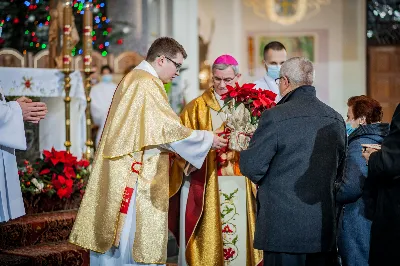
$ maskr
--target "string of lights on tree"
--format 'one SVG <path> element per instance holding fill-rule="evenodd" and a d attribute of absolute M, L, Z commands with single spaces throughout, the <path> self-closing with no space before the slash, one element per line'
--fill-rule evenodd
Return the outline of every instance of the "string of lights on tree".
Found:
<path fill-rule="evenodd" d="M 37 53 L 41 50 L 48 48 L 48 32 L 51 21 L 49 0 L 31 0 L 29 1 L 19 0 L 0 1 L 0 26 L 2 29 L 2 37 L 0 37 L 0 48 L 13 48 L 24 53 L 29 52 Z M 93 48 L 98 51 L 105 57 L 108 53 L 107 49 L 112 45 L 121 45 L 124 41 L 124 35 L 130 31 L 128 25 L 118 25 L 119 23 L 112 24 L 110 19 L 106 15 L 106 0 L 74 0 L 72 4 L 74 11 L 75 22 L 77 29 L 81 37 L 85 1 L 93 3 L 93 18 L 94 18 L 92 35 L 93 41 Z M 80 41 L 72 51 L 72 55 L 82 54 L 82 37 Z"/>
<path fill-rule="evenodd" d="M 368 43 L 372 45 L 391 45 L 400 44 L 400 0 L 368 0 L 367 25 L 367 33 Z"/>

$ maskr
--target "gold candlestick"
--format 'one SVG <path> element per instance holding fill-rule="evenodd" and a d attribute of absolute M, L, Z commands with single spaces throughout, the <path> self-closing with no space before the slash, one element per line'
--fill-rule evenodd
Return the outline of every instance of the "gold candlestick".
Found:
<path fill-rule="evenodd" d="M 71 35 L 72 29 L 71 25 L 72 23 L 72 2 L 69 0 L 64 1 L 63 16 L 63 25 L 64 23 L 63 32 L 63 72 L 65 76 L 64 78 L 65 100 L 64 98 L 65 106 L 65 120 L 66 136 L 66 140 L 64 144 L 67 152 L 70 152 L 71 143 L 70 138 L 70 105 L 71 99 L 69 95 L 71 86 L 70 83 L 71 80 L 70 75 L 72 71 L 72 59 L 71 54 L 72 46 L 71 48 L 72 39 Z"/>
<path fill-rule="evenodd" d="M 83 28 L 83 34 L 84 32 L 83 41 L 83 58 L 85 78 L 85 91 L 87 104 L 85 112 L 86 118 L 86 150 L 84 156 L 87 160 L 90 160 L 92 156 L 93 146 L 93 142 L 91 134 L 92 119 L 91 118 L 90 109 L 91 97 L 90 99 L 91 83 L 91 79 L 90 77 L 93 72 L 92 69 L 92 38 L 91 34 L 92 32 L 93 22 L 92 3 L 87 2 L 84 9 Z"/>

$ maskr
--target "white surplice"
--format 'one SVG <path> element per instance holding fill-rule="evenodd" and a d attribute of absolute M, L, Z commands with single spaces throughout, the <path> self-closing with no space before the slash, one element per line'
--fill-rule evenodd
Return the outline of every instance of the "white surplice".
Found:
<path fill-rule="evenodd" d="M 0 90 L 0 173 L 0 222 L 7 221 L 25 215 L 25 212 L 20 184 L 15 154 L 15 149 L 26 150 L 26 141 L 22 111 L 20 106 L 16 101 L 6 102 Z"/>
<path fill-rule="evenodd" d="M 101 82 L 93 86 L 90 93 L 91 100 L 91 104 L 90 108 L 91 110 L 91 114 L 94 124 L 99 126 L 99 129 L 97 133 L 95 143 L 96 147 L 98 146 L 100 139 L 106 120 L 108 113 L 112 100 L 114 93 L 117 87 L 117 84 L 110 82 Z"/>
<path fill-rule="evenodd" d="M 113 247 L 104 254 L 97 253 L 92 251 L 90 253 L 90 266 L 140 266 L 144 265 L 151 266 L 156 264 L 147 264 L 137 263 L 133 260 L 132 251 L 134 243 L 134 237 L 136 229 L 136 189 L 135 189 L 129 206 L 128 211 L 121 235 L 119 247 Z M 178 154 L 187 161 L 197 168 L 201 168 L 202 165 L 213 143 L 213 133 L 206 131 L 195 130 L 188 138 L 178 141 L 154 147 L 147 147 L 144 152 L 143 157 L 143 161 L 166 150 L 172 151 Z M 159 77 L 153 67 L 146 61 L 143 61 L 134 69 L 139 69 L 144 70 L 156 77 Z"/>

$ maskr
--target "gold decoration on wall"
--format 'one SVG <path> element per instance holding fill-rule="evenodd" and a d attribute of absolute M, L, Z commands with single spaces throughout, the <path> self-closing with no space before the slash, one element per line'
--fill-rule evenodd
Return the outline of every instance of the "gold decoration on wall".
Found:
<path fill-rule="evenodd" d="M 322 5 L 329 5 L 331 2 L 331 0 L 243 0 L 244 4 L 253 8 L 253 12 L 258 16 L 269 19 L 274 22 L 284 25 L 290 25 L 298 22 L 302 20 L 307 19 L 317 14 L 320 10 Z"/>

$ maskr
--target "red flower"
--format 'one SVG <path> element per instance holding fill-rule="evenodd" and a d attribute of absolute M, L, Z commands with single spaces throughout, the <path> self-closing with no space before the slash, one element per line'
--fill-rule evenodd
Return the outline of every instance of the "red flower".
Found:
<path fill-rule="evenodd" d="M 25 166 L 29 165 L 29 161 L 25 160 L 24 159 L 24 164 Z"/>
<path fill-rule="evenodd" d="M 64 166 L 64 170 L 63 172 L 67 178 L 72 179 L 70 178 L 75 178 L 76 176 L 76 174 L 73 168 L 69 166 L 64 165 L 66 166 Z"/>
<path fill-rule="evenodd" d="M 52 152 L 51 152 L 47 150 L 43 150 L 43 154 L 45 158 L 53 157 L 52 156 Z"/>
<path fill-rule="evenodd" d="M 50 169 L 46 168 L 47 169 L 43 169 L 39 174 L 40 175 L 45 175 L 50 173 Z"/>
<path fill-rule="evenodd" d="M 54 166 L 58 163 L 60 162 L 66 164 L 71 165 L 71 166 L 76 163 L 76 159 L 78 159 L 71 154 L 65 151 L 56 151 L 53 146 L 51 152 L 46 150 L 43 151 L 43 154 L 45 158 L 45 161 L 49 161 L 49 159 Z"/>
<path fill-rule="evenodd" d="M 72 188 L 66 187 L 64 187 L 57 190 L 57 195 L 58 195 L 60 199 L 65 198 L 69 198 L 71 196 L 72 192 Z"/>
<path fill-rule="evenodd" d="M 73 184 L 73 180 L 69 179 L 66 179 L 65 182 L 66 187 L 71 188 L 72 190 Z"/>
<path fill-rule="evenodd" d="M 62 156 L 61 162 L 63 162 L 63 163 L 71 166 L 75 164 L 76 164 L 77 160 L 77 157 L 73 156 L 73 155 L 64 151 L 62 151 L 63 155 Z"/>
<path fill-rule="evenodd" d="M 78 160 L 77 165 L 81 167 L 86 168 L 90 165 L 90 162 L 84 159 L 83 159 L 79 161 Z"/>
<path fill-rule="evenodd" d="M 224 260 L 228 260 L 234 256 L 236 252 L 231 248 L 225 249 L 225 248 L 223 249 L 224 255 Z"/>
<path fill-rule="evenodd" d="M 232 233 L 233 232 L 231 228 L 227 225 L 223 228 L 222 232 L 225 233 Z"/>

